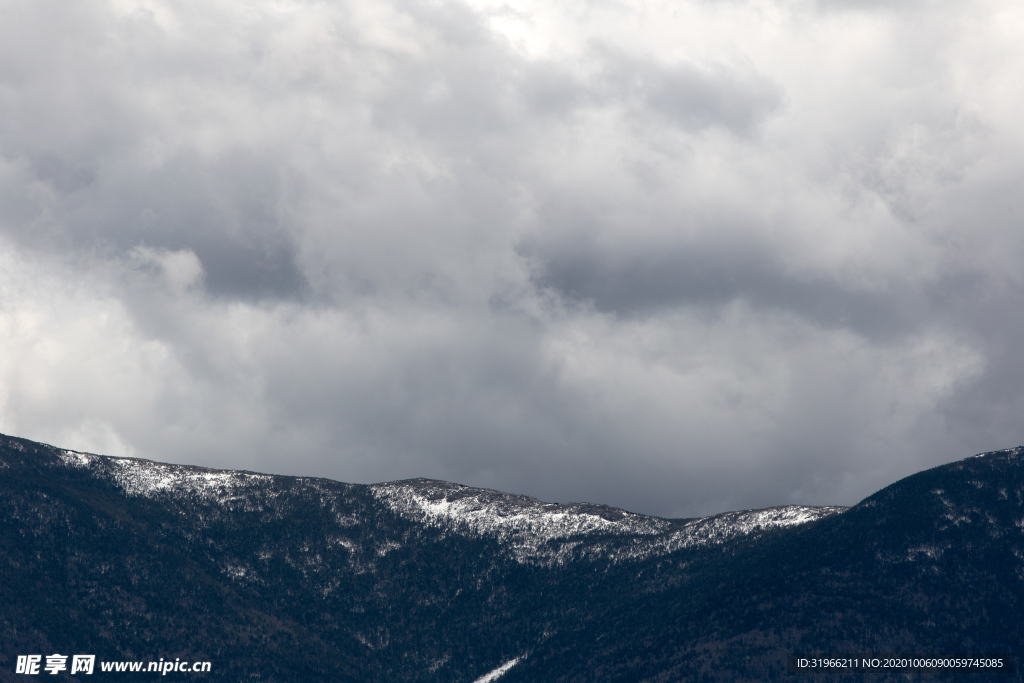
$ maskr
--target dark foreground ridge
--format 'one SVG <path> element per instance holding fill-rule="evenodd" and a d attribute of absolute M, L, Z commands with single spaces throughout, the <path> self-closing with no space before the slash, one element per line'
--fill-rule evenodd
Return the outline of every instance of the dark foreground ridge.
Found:
<path fill-rule="evenodd" d="M 99 661 L 210 661 L 211 673 L 102 673 L 53 676 L 54 680 L 379 681 L 501 681 L 859 680 L 860 674 L 786 674 L 787 653 L 1021 653 L 1024 631 L 1024 448 L 999 451 L 932 469 L 896 482 L 852 508 L 788 506 L 688 520 L 665 520 L 593 504 L 552 505 L 528 497 L 422 479 L 366 486 L 324 480 L 207 469 L 77 453 L 0 435 L 0 681 L 32 680 L 15 672 L 17 655 L 90 653 Z M 957 673 L 956 679 L 1021 680 L 1021 674 Z M 907 680 L 902 673 L 872 673 L 869 680 Z M 941 674 L 914 674 L 920 680 L 949 678 Z"/>

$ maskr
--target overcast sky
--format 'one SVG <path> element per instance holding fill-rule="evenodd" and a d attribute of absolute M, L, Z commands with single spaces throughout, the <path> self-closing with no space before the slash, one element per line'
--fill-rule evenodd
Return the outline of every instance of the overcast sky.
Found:
<path fill-rule="evenodd" d="M 367 483 L 423 476 L 529 494 L 551 501 L 594 501 L 667 517 L 792 503 L 849 504 L 918 469 L 1024 442 L 1024 4 L 1007 1 L 510 0 L 230 0 L 0 0 L 0 432 L 93 452 Z"/>

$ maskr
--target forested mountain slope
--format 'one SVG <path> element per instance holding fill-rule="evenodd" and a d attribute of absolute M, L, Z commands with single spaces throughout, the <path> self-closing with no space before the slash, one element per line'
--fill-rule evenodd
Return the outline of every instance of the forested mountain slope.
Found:
<path fill-rule="evenodd" d="M 491 672 L 502 681 L 760 680 L 785 676 L 786 651 L 879 652 L 1014 652 L 1019 648 L 1024 566 L 1024 480 L 1020 449 L 993 453 L 923 472 L 888 487 L 851 509 L 791 506 L 671 521 L 593 504 L 549 504 L 526 497 L 426 479 L 360 486 L 326 480 L 223 471 L 77 453 L 11 437 L 0 437 L 0 656 L 0 680 L 15 680 L 14 656 L 29 653 L 94 653 L 99 660 L 209 660 L 213 668 L 207 680 L 324 681 L 472 681 Z M 144 674 L 107 674 L 110 680 L 147 680 Z M 160 679 L 196 679 L 200 674 L 171 674 Z M 100 671 L 81 680 L 105 680 Z"/>

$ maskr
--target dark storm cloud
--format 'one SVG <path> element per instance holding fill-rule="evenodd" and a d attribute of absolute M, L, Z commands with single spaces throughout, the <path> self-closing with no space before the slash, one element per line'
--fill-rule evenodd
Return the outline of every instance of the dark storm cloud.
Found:
<path fill-rule="evenodd" d="M 723 244 L 707 243 L 635 248 L 603 249 L 583 235 L 560 247 L 520 245 L 520 252 L 535 263 L 535 283 L 576 301 L 592 302 L 597 310 L 621 316 L 647 316 L 682 307 L 717 308 L 740 299 L 760 309 L 777 309 L 793 313 L 822 326 L 849 328 L 871 339 L 890 339 L 916 331 L 922 325 L 931 324 L 934 300 L 947 289 L 961 287 L 961 283 L 935 282 L 934 291 L 923 291 L 916 283 L 896 280 L 883 290 L 875 291 L 845 288 L 831 279 L 789 277 L 768 244 Z"/>
<path fill-rule="evenodd" d="M 22 171 L 25 187 L 38 186 L 32 197 L 23 195 L 3 204 L 4 232 L 33 247 L 127 253 L 139 245 L 169 249 L 192 249 L 201 259 L 210 293 L 242 297 L 294 297 L 306 291 L 305 281 L 295 261 L 295 245 L 278 212 L 287 194 L 279 156 L 248 149 L 230 149 L 212 156 L 189 148 L 159 150 L 160 143 L 173 147 L 174 141 L 161 138 L 159 111 L 147 111 L 144 91 L 174 90 L 183 78 L 211 79 L 209 71 L 217 72 L 217 60 L 197 60 L 182 64 L 159 33 L 140 65 L 127 55 L 146 42 L 146 20 L 104 26 L 98 3 L 90 13 L 83 3 L 84 20 L 69 27 L 58 20 L 37 32 L 42 43 L 12 55 L 22 39 L 8 40 L 6 66 L 18 65 L 9 78 L 24 85 L 7 99 L 8 120 L 0 133 L 3 152 L 13 167 Z M 17 8 L 25 23 L 37 24 L 46 8 Z M 168 99 L 165 105 L 189 107 L 187 89 L 178 100 Z M 107 39 L 107 50 L 122 51 L 114 59 L 97 49 Z M 162 157 L 155 163 L 139 158 L 148 154 Z M 129 29 L 112 40 L 105 32 Z"/>
<path fill-rule="evenodd" d="M 564 500 L 593 500 L 660 514 L 689 515 L 788 502 L 849 503 L 897 477 L 934 463 L 1020 442 L 1022 307 L 1019 98 L 1012 84 L 1022 66 L 1014 13 L 933 3 L 879 7 L 746 3 L 571 3 L 285 2 L 246 4 L 151 0 L 89 0 L 65 8 L 54 3 L 4 2 L 0 49 L 0 430 L 92 451 L 364 481 L 430 476 Z"/>
<path fill-rule="evenodd" d="M 34 221 L 25 221 L 13 231 L 23 243 L 46 247 L 109 251 L 124 254 L 139 246 L 167 249 L 191 249 L 200 259 L 206 272 L 206 284 L 211 294 L 247 298 L 302 296 L 307 286 L 295 259 L 297 249 L 279 214 L 286 192 L 274 161 L 242 152 L 232 152 L 210 162 L 188 153 L 167 161 L 157 169 L 91 168 L 46 152 L 28 160 L 34 178 L 51 190 L 49 228 L 41 231 Z"/>
<path fill-rule="evenodd" d="M 243 298 L 286 297 L 302 296 L 307 286 L 296 260 L 296 246 L 280 214 L 287 192 L 274 160 L 243 152 L 232 152 L 208 163 L 190 154 L 171 160 L 148 177 L 126 180 L 125 186 L 114 188 L 103 208 L 109 212 L 84 219 L 96 225 L 113 226 L 102 234 L 126 251 L 138 244 L 165 249 L 192 249 L 204 266 L 206 286 L 212 294 Z"/>

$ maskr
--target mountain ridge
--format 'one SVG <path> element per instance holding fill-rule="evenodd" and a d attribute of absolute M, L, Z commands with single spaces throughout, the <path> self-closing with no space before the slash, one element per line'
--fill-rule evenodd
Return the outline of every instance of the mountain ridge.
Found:
<path fill-rule="evenodd" d="M 422 478 L 369 485 L 99 456 L 0 435 L 0 681 L 14 680 L 12 656 L 32 652 L 93 652 L 102 659 L 185 658 L 214 662 L 213 680 L 322 681 L 477 681 L 565 681 L 770 680 L 784 675 L 786 652 L 1020 652 L 1024 638 L 1017 614 L 1024 608 L 1024 448 L 1006 449 L 925 470 L 892 484 L 850 508 L 779 507 L 683 520 L 662 519 L 589 503 L 553 504 L 523 496 Z M 896 673 L 876 680 L 903 680 Z"/>
<path fill-rule="evenodd" d="M 52 450 L 66 465 L 92 471 L 95 476 L 110 476 L 130 495 L 152 495 L 161 491 L 182 494 L 189 493 L 213 500 L 232 491 L 283 476 L 310 485 L 320 482 L 365 488 L 394 511 L 413 520 L 468 534 L 493 535 L 512 547 L 510 555 L 521 562 L 555 563 L 597 555 L 610 555 L 610 548 L 598 542 L 581 549 L 582 537 L 618 536 L 635 538 L 634 547 L 613 558 L 617 561 L 668 553 L 684 547 L 722 543 L 736 537 L 760 533 L 768 529 L 803 524 L 845 511 L 846 507 L 789 505 L 725 512 L 700 518 L 667 519 L 594 503 L 549 503 L 529 496 L 426 478 L 416 478 L 369 484 L 353 484 L 325 478 L 282 475 L 164 463 L 143 458 L 98 455 L 41 444 Z M 544 549 L 556 540 L 577 539 L 570 548 Z"/>

